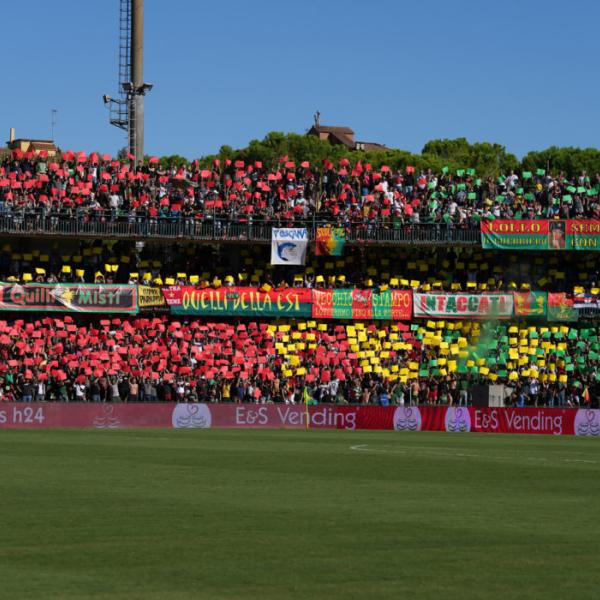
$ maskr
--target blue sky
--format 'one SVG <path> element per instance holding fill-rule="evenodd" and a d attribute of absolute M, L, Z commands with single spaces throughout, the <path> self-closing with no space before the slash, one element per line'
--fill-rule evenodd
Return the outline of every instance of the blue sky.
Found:
<path fill-rule="evenodd" d="M 303 132 L 311 125 L 314 112 L 319 108 L 323 124 L 352 126 L 358 139 L 419 152 L 428 139 L 465 136 L 471 141 L 497 141 L 519 156 L 552 145 L 597 146 L 600 135 L 600 37 L 597 33 L 600 2 L 577 0 L 568 3 L 551 0 L 422 0 L 404 1 L 306 0 L 295 2 L 265 0 L 214 2 L 194 0 L 146 0 L 145 79 L 155 86 L 146 99 L 146 152 L 150 154 L 180 154 L 192 158 L 217 151 L 222 143 L 243 148 L 251 138 L 262 138 L 269 130 Z M 16 127 L 18 137 L 50 137 L 50 109 L 59 109 L 56 140 L 63 149 L 115 152 L 126 143 L 121 131 L 111 126 L 100 96 L 105 92 L 116 96 L 118 0 L 31 0 L 2 3 L 4 88 L 0 96 L 0 139 L 7 140 L 9 127 Z"/>

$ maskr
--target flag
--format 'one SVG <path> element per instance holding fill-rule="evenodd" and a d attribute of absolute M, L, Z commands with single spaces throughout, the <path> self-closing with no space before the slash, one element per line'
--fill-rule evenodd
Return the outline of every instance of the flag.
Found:
<path fill-rule="evenodd" d="M 308 386 L 305 386 L 303 392 L 304 404 L 308 405 L 313 401 L 312 397 L 308 388 Z"/>
<path fill-rule="evenodd" d="M 546 317 L 547 315 L 548 296 L 546 292 L 531 291 L 529 292 L 513 292 L 515 316 L 540 317 Z"/>
<path fill-rule="evenodd" d="M 329 256 L 342 256 L 345 244 L 345 229 L 343 228 L 319 227 L 316 232 L 316 255 Z"/>
<path fill-rule="evenodd" d="M 566 293 L 548 293 L 548 321 L 578 321 L 578 311 L 573 307 L 574 303 L 573 298 L 568 297 Z"/>
<path fill-rule="evenodd" d="M 306 228 L 272 228 L 271 264 L 276 265 L 305 265 L 306 252 L 308 241 L 308 232 Z"/>

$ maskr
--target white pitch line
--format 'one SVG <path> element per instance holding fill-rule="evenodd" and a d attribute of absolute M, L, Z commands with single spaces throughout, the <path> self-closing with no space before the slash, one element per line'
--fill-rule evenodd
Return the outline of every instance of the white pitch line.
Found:
<path fill-rule="evenodd" d="M 416 454 L 424 455 L 446 457 L 475 458 L 485 458 L 493 460 L 528 461 L 540 461 L 547 462 L 550 460 L 545 457 L 525 457 L 501 455 L 493 455 L 487 456 L 479 454 L 456 453 L 450 452 L 438 452 L 414 446 L 412 448 Z M 407 454 L 409 450 L 372 448 L 367 444 L 356 445 L 350 446 L 350 450 L 357 451 L 375 453 Z M 598 464 L 598 461 L 581 459 L 559 459 L 560 461 L 574 463 Z"/>
<path fill-rule="evenodd" d="M 360 444 L 362 445 L 355 445 L 350 447 L 351 450 L 358 451 L 368 451 L 368 445 L 364 444 Z"/>

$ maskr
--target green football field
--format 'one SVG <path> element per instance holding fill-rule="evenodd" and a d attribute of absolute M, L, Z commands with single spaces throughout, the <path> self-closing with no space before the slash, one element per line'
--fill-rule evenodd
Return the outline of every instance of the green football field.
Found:
<path fill-rule="evenodd" d="M 0 433 L 1 512 L 0 519 L 0 597 L 12 600 L 76 599 L 170 600 L 181 599 L 455 599 L 600 598 L 600 440 L 536 436 L 330 431 L 137 430 L 133 431 L 4 431 Z"/>

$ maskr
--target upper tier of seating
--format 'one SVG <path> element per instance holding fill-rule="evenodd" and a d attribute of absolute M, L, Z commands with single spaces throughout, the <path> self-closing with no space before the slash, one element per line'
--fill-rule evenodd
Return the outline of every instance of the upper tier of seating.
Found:
<path fill-rule="evenodd" d="M 497 178 L 479 176 L 474 169 L 468 169 L 417 172 L 412 166 L 396 168 L 384 165 L 377 169 L 368 164 L 341 159 L 336 165 L 326 159 L 321 165 L 281 160 L 275 165 L 216 160 L 207 168 L 196 161 L 185 167 L 163 169 L 155 156 L 139 166 L 104 155 L 67 152 L 52 160 L 43 151 L 37 154 L 15 151 L 0 164 L 0 218 L 19 214 L 86 223 L 113 221 L 129 223 L 187 222 L 191 227 L 200 224 L 289 224 L 304 222 L 326 221 L 356 229 L 377 226 L 393 228 L 414 227 L 424 224 L 436 224 L 453 228 L 476 228 L 482 218 L 534 219 L 541 218 L 600 218 L 600 175 L 581 174 L 570 178 L 540 169 L 534 172 L 508 173 Z"/>

